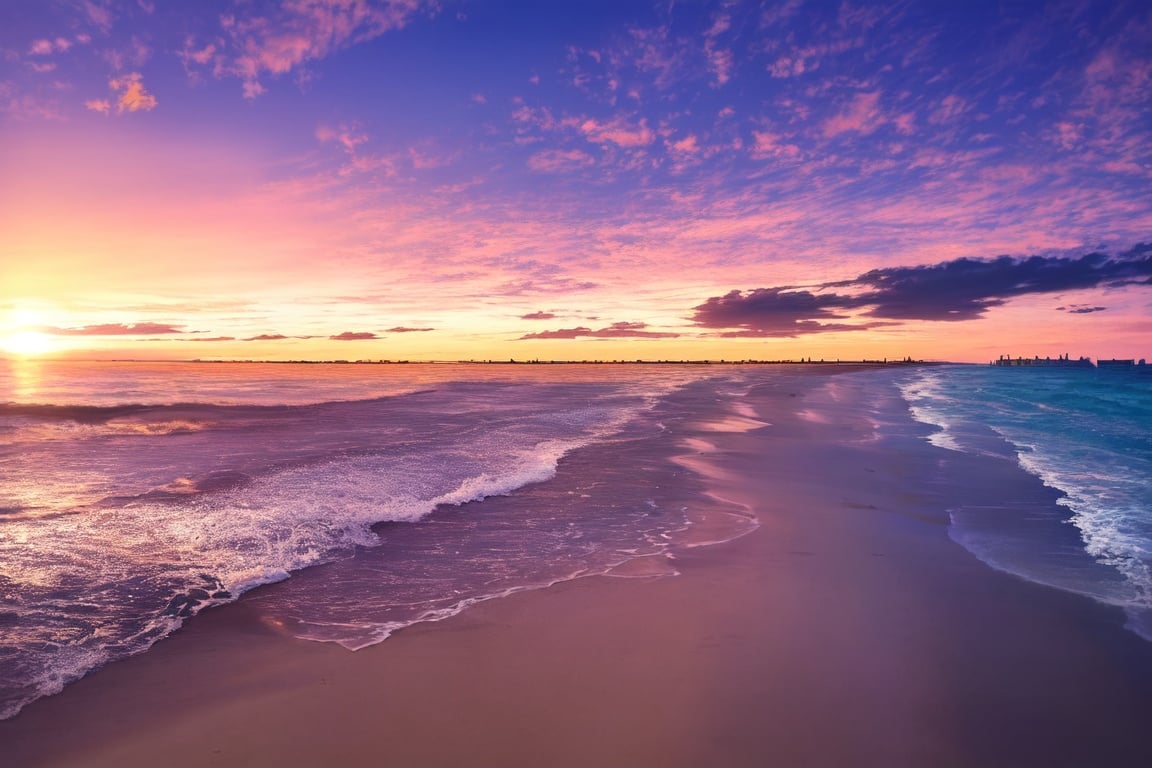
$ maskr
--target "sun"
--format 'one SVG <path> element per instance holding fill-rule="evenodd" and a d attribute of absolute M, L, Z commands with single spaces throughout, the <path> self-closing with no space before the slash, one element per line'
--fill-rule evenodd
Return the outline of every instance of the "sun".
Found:
<path fill-rule="evenodd" d="M 0 339 L 0 348 L 11 354 L 21 356 L 35 356 L 49 353 L 55 350 L 56 346 L 53 337 L 40 332 L 27 330 L 14 332 Z"/>

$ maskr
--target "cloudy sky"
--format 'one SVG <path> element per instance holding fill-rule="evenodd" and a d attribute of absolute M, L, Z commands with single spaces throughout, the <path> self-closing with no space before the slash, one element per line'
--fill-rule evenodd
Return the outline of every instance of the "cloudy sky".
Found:
<path fill-rule="evenodd" d="M 5 0 L 0 6 L 0 348 L 15 353 L 108 357 L 333 359 L 924 357 L 984 361 L 1001 353 L 1152 357 L 1152 151 L 1152 6 L 1141 0 L 894 2 L 543 0 Z"/>

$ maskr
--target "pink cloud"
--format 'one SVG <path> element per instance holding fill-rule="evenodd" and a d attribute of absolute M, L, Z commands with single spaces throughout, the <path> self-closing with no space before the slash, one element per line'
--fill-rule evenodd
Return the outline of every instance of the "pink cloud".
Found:
<path fill-rule="evenodd" d="M 137 68 L 141 67 L 151 58 L 152 49 L 137 37 L 133 36 L 128 44 L 122 48 L 110 49 L 104 52 L 103 56 L 112 68 L 118 71 L 130 65 Z"/>
<path fill-rule="evenodd" d="M 848 132 L 855 132 L 863 134 L 870 134 L 886 121 L 879 107 L 879 92 L 861 93 L 856 95 L 846 109 L 826 121 L 823 126 L 823 136 L 830 138 Z"/>
<path fill-rule="evenodd" d="M 201 65 L 205 65 L 212 61 L 217 51 L 215 44 L 208 44 L 197 51 L 191 44 L 190 38 L 181 53 L 182 56 L 193 63 Z"/>
<path fill-rule="evenodd" d="M 798 146 L 783 141 L 780 136 L 768 131 L 753 131 L 755 143 L 752 149 L 753 156 L 759 158 L 778 157 L 776 158 L 791 159 L 798 158 L 802 153 Z"/>
<path fill-rule="evenodd" d="M 144 111 L 150 111 L 157 106 L 157 100 L 144 86 L 142 76 L 138 73 L 129 73 L 120 77 L 114 78 L 109 81 L 109 86 L 117 95 L 116 105 L 118 113 Z"/>
<path fill-rule="evenodd" d="M 766 68 L 774 78 L 789 78 L 813 72 L 820 68 L 822 60 L 829 56 L 843 53 L 863 46 L 864 40 L 860 37 L 848 37 L 802 47 L 797 47 L 780 56 Z"/>
<path fill-rule="evenodd" d="M 82 5 L 90 21 L 104 33 L 109 32 L 112 26 L 112 13 L 105 5 L 97 3 L 92 0 L 84 0 Z"/>
<path fill-rule="evenodd" d="M 710 69 L 715 76 L 717 85 L 723 85 L 730 80 L 734 66 L 734 54 L 730 49 L 724 48 L 713 48 L 709 45 L 706 49 L 706 54 Z"/>
<path fill-rule="evenodd" d="M 426 147 L 410 147 L 408 153 L 413 167 L 419 170 L 441 168 L 451 165 L 456 158 L 456 153 L 449 153 L 439 152 Z"/>
<path fill-rule="evenodd" d="M 438 4 L 424 0 L 385 0 L 381 4 L 363 0 L 289 0 L 265 15 L 240 16 L 232 15 L 222 17 L 221 25 L 231 44 L 215 59 L 214 76 L 232 75 L 242 79 L 245 98 L 255 98 L 267 90 L 260 80 L 265 75 L 279 76 L 338 51 L 406 26 L 415 14 L 425 9 L 436 11 Z"/>
<path fill-rule="evenodd" d="M 590 142 L 599 144 L 612 143 L 622 147 L 639 147 L 651 144 L 655 138 L 655 134 L 647 125 L 646 120 L 642 119 L 638 125 L 631 125 L 622 118 L 618 117 L 606 123 L 602 123 L 593 119 L 589 119 L 580 124 L 579 128 Z"/>
<path fill-rule="evenodd" d="M 805 59 L 801 58 L 795 58 L 789 55 L 779 57 L 774 63 L 768 65 L 768 70 L 773 77 L 778 78 L 786 78 L 796 76 L 808 71 L 808 65 Z"/>
<path fill-rule="evenodd" d="M 787 0 L 787 2 L 770 5 L 762 11 L 761 21 L 761 25 L 766 28 L 778 25 L 799 13 L 803 5 L 802 0 Z"/>
<path fill-rule="evenodd" d="M 187 333 L 184 329 L 167 323 L 141 322 L 143 323 L 127 324 L 119 323 L 91 325 L 72 328 L 46 327 L 39 328 L 41 332 L 53 335 L 70 336 L 111 336 L 134 335 L 159 335 L 164 334 Z"/>
<path fill-rule="evenodd" d="M 699 150 L 698 141 L 696 135 L 690 135 L 678 141 L 672 143 L 671 147 L 674 151 L 687 154 L 696 154 Z"/>
<path fill-rule="evenodd" d="M 347 331 L 341 333 L 329 336 L 329 339 L 340 341 L 351 341 L 374 340 L 380 338 L 374 332 L 355 332 Z"/>
<path fill-rule="evenodd" d="M 970 105 L 961 97 L 950 94 L 940 101 L 929 116 L 929 122 L 938 125 L 954 123 L 960 117 L 970 109 Z"/>
<path fill-rule="evenodd" d="M 16 86 L 10 82 L 0 81 L 0 113 L 19 119 L 64 120 L 63 115 L 56 100 L 32 94 L 20 93 Z"/>
<path fill-rule="evenodd" d="M 85 101 L 84 104 L 87 109 L 107 115 L 111 113 L 112 105 L 108 99 L 94 99 Z"/>
<path fill-rule="evenodd" d="M 368 137 L 357 125 L 343 125 L 334 128 L 326 125 L 322 125 L 315 130 L 315 137 L 323 143 L 334 142 L 339 143 L 349 154 L 355 154 L 358 147 L 368 141 Z"/>
<path fill-rule="evenodd" d="M 533 155 L 527 161 L 528 167 L 534 171 L 547 172 L 561 172 L 575 170 L 594 164 L 595 160 L 585 152 L 578 150 L 544 150 Z"/>
<path fill-rule="evenodd" d="M 705 34 L 705 55 L 710 71 L 714 74 L 716 86 L 722 86 L 730 80 L 734 66 L 734 55 L 732 50 L 718 44 L 718 39 L 731 28 L 731 17 L 726 13 L 720 13 L 715 18 L 712 25 Z"/>
<path fill-rule="evenodd" d="M 1065 150 L 1071 151 L 1080 143 L 1083 137 L 1083 126 L 1074 124 L 1066 121 L 1062 121 L 1055 124 L 1054 141 Z"/>
<path fill-rule="evenodd" d="M 631 43 L 626 50 L 614 52 L 613 58 L 619 60 L 627 60 L 640 71 L 654 75 L 654 85 L 659 89 L 664 90 L 677 79 L 684 68 L 683 57 L 684 46 L 678 41 L 671 39 L 670 31 L 666 26 L 650 29 L 631 29 Z"/>
<path fill-rule="evenodd" d="M 914 113 L 908 112 L 898 116 L 892 121 L 896 128 L 901 134 L 908 135 L 914 134 L 916 130 L 915 123 L 915 117 Z"/>

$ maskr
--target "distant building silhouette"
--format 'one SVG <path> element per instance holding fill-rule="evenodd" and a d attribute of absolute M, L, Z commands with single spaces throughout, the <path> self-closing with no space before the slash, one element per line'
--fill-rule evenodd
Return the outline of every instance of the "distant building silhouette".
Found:
<path fill-rule="evenodd" d="M 995 367 L 1049 367 L 1072 368 L 1094 368 L 1092 361 L 1086 357 L 1080 357 L 1075 360 L 1070 359 L 1070 355 L 1066 354 L 1053 359 L 1049 357 L 1041 358 L 1037 356 L 1030 358 L 1019 357 L 1013 358 L 1009 355 L 1001 355 L 999 359 L 990 363 Z"/>

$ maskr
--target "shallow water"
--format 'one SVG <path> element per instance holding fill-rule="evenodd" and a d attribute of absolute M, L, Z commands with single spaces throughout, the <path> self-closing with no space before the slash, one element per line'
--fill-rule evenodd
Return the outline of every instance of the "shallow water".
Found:
<path fill-rule="evenodd" d="M 949 366 L 923 369 L 902 378 L 901 387 L 917 419 L 938 428 L 929 438 L 934 444 L 955 451 L 983 454 L 1015 463 L 1061 493 L 1058 510 L 1039 510 L 1031 506 L 1013 510 L 957 506 L 952 512 L 952 537 L 990 565 L 1036 582 L 1083 594 L 1127 610 L 1130 628 L 1152 641 L 1152 431 L 1152 376 L 1132 370 L 994 368 L 981 366 Z"/>
<path fill-rule="evenodd" d="M 575 366 L 369 366 L 56 363 L 4 370 L 0 430 L 0 711 L 5 716 L 111 660 L 142 651 L 208 606 L 227 603 L 259 585 L 289 581 L 251 596 L 268 622 L 300 637 L 362 648 L 415 621 L 450 615 L 475 601 L 607 569 L 631 558 L 662 552 L 689 521 L 685 471 L 666 460 L 682 448 L 668 435 L 668 425 L 693 413 L 727 414 L 732 402 L 716 385 L 742 375 L 697 367 Z M 575 483 L 550 484 L 560 460 L 579 464 Z M 527 488 L 514 502 L 488 506 L 475 502 Z"/>

